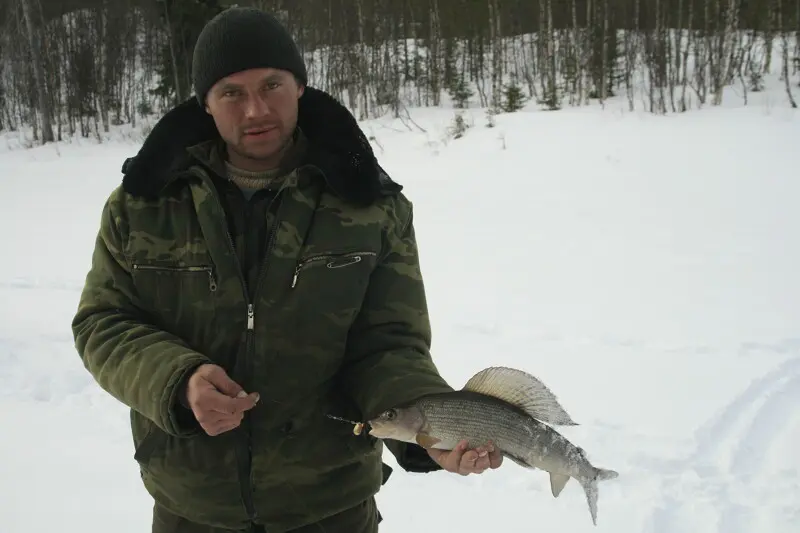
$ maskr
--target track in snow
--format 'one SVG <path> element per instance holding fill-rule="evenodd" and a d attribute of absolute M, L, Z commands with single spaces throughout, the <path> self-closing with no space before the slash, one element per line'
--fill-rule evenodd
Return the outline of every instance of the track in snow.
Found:
<path fill-rule="evenodd" d="M 770 525 L 758 522 L 752 507 L 763 507 L 765 500 L 775 509 L 771 519 L 788 524 L 800 517 L 800 487 L 791 484 L 781 487 L 781 481 L 797 476 L 781 476 L 775 469 L 774 461 L 790 470 L 792 462 L 797 465 L 796 457 L 780 454 L 781 447 L 798 449 L 797 443 L 788 442 L 793 432 L 800 428 L 800 352 L 765 375 L 753 381 L 718 414 L 696 432 L 696 449 L 690 456 L 671 465 L 675 469 L 666 474 L 660 490 L 663 500 L 651 517 L 651 530 L 655 533 L 692 533 L 699 530 L 723 533 L 751 533 L 768 530 Z"/>

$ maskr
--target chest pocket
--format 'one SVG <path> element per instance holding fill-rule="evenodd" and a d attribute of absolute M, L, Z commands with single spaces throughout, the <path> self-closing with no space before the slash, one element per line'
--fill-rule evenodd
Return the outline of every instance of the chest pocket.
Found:
<path fill-rule="evenodd" d="M 289 300 L 297 307 L 298 327 L 302 330 L 307 328 L 316 330 L 318 336 L 320 327 L 327 323 L 345 333 L 360 309 L 368 285 L 371 274 L 377 263 L 377 252 L 366 249 L 325 251 L 301 256 L 295 267 L 292 279 Z"/>
<path fill-rule="evenodd" d="M 193 343 L 202 344 L 203 337 L 216 313 L 216 303 L 215 298 L 218 287 L 214 269 L 210 261 L 193 264 L 186 264 L 170 262 L 134 262 L 132 266 L 132 278 L 142 301 L 148 311 L 162 328 Z"/>

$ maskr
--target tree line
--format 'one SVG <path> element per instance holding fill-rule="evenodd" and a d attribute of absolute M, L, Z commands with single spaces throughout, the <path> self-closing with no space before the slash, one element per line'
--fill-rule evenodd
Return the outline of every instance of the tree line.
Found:
<path fill-rule="evenodd" d="M 681 112 L 697 106 L 721 104 L 725 88 L 734 85 L 745 100 L 750 92 L 762 90 L 765 76 L 777 75 L 783 84 L 789 104 L 794 107 L 800 85 L 800 0 L 241 0 L 234 3 L 271 10 L 290 28 L 307 60 L 310 84 L 336 95 L 361 119 L 389 112 L 398 116 L 411 106 L 479 105 L 493 111 L 513 111 L 529 99 L 550 110 L 624 96 L 632 110 L 640 104 L 653 113 Z M 0 130 L 31 128 L 35 139 L 46 142 L 75 135 L 98 135 L 119 124 L 135 124 L 141 116 L 156 115 L 191 95 L 191 61 L 194 42 L 206 21 L 234 2 L 225 0 L 4 0 L 0 7 Z"/>

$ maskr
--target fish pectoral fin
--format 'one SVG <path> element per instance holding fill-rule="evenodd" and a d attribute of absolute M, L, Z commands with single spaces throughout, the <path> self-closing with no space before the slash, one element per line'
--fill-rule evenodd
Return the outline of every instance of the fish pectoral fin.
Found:
<path fill-rule="evenodd" d="M 433 437 L 424 433 L 418 433 L 415 440 L 418 444 L 424 448 L 429 449 L 433 447 L 441 441 Z"/>
<path fill-rule="evenodd" d="M 550 473 L 550 480 L 551 492 L 556 499 L 560 494 L 569 480 L 570 478 L 569 476 L 560 474 Z"/>
<path fill-rule="evenodd" d="M 542 422 L 555 425 L 578 425 L 571 418 L 548 387 L 535 377 L 523 371 L 506 367 L 489 367 L 475 374 L 465 385 L 462 390 L 483 394 L 499 399 L 520 408 L 530 416 Z"/>

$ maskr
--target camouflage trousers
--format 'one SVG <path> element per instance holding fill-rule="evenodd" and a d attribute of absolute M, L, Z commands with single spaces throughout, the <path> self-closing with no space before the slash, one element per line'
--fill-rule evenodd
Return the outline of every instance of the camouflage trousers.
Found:
<path fill-rule="evenodd" d="M 378 525 L 382 519 L 376 505 L 375 498 L 371 498 L 356 507 L 325 519 L 320 522 L 292 530 L 290 533 L 378 533 Z M 255 524 L 245 530 L 228 530 L 194 523 L 173 514 L 156 503 L 153 510 L 152 533 L 270 533 L 261 526 Z"/>

